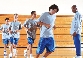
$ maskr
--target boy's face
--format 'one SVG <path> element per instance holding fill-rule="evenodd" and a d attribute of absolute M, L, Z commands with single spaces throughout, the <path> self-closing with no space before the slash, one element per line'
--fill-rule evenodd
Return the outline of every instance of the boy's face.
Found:
<path fill-rule="evenodd" d="M 9 23 L 9 20 L 6 20 L 6 23 Z"/>
<path fill-rule="evenodd" d="M 71 8 L 73 13 L 75 13 L 77 9 L 77 8 L 72 6 Z"/>
<path fill-rule="evenodd" d="M 57 13 L 57 9 L 52 10 L 54 9 L 50 9 L 52 15 L 56 13 Z"/>
<path fill-rule="evenodd" d="M 31 16 L 34 18 L 36 18 L 36 12 L 34 12 Z"/>
<path fill-rule="evenodd" d="M 18 15 L 14 15 L 14 20 L 17 21 L 18 19 Z"/>

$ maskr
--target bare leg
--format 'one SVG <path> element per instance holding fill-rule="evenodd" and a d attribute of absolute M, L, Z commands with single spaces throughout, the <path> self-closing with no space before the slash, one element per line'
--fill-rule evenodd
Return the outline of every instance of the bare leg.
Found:
<path fill-rule="evenodd" d="M 32 55 L 32 44 L 29 44 L 30 55 L 31 53 Z"/>
<path fill-rule="evenodd" d="M 7 45 L 5 43 L 4 47 L 4 51 L 6 51 L 6 49 Z"/>
<path fill-rule="evenodd" d="M 13 44 L 10 44 L 10 53 L 14 53 L 12 52 L 13 50 Z"/>
<path fill-rule="evenodd" d="M 43 57 L 45 57 L 45 58 L 53 52 L 46 52 Z"/>
<path fill-rule="evenodd" d="M 29 44 L 29 45 L 30 57 L 30 58 L 34 57 L 32 55 L 32 44 Z"/>
<path fill-rule="evenodd" d="M 15 43 L 13 46 L 13 56 L 15 57 L 17 54 L 16 48 L 17 46 Z"/>
<path fill-rule="evenodd" d="M 37 54 L 36 57 L 37 58 L 41 55 L 39 54 Z"/>
<path fill-rule="evenodd" d="M 5 44 L 4 47 L 4 58 L 8 57 L 7 56 L 6 50 L 7 44 Z"/>
<path fill-rule="evenodd" d="M 29 44 L 27 47 L 27 50 L 29 50 Z"/>

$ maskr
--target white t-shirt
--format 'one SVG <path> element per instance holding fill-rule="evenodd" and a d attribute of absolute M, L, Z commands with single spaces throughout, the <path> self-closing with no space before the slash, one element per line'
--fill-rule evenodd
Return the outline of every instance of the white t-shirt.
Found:
<path fill-rule="evenodd" d="M 43 25 L 42 26 L 40 29 L 40 37 L 46 38 L 50 37 L 54 37 L 53 32 L 54 23 L 56 18 L 56 15 L 50 15 L 49 12 L 47 12 L 43 13 L 39 18 L 38 21 L 40 21 L 47 24 L 50 24 L 52 26 L 48 29 L 49 28 L 45 28 L 47 27 Z"/>
<path fill-rule="evenodd" d="M 18 21 L 14 22 L 15 21 L 11 22 L 10 27 L 11 27 L 11 31 L 14 32 L 17 30 L 19 30 L 19 25 L 22 24 Z M 10 34 L 10 37 L 19 38 L 20 36 L 20 32 L 16 32 L 18 33 L 14 33 Z"/>
<path fill-rule="evenodd" d="M 10 39 L 9 32 L 10 31 L 6 31 L 9 29 L 10 25 L 9 23 L 9 25 L 5 24 L 2 24 L 0 29 L 2 30 L 2 39 Z"/>

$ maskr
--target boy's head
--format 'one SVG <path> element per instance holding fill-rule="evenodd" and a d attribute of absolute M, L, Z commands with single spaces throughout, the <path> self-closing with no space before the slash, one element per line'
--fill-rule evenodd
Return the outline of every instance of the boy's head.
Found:
<path fill-rule="evenodd" d="M 78 6 L 74 5 L 71 7 L 73 13 L 76 13 L 77 9 L 77 7 Z"/>
<path fill-rule="evenodd" d="M 18 19 L 18 14 L 14 14 L 14 21 L 17 21 Z"/>
<path fill-rule="evenodd" d="M 5 21 L 8 22 L 9 22 L 9 18 L 5 18 Z"/>
<path fill-rule="evenodd" d="M 36 18 L 36 11 L 32 11 L 31 14 L 31 16 L 32 18 Z"/>
<path fill-rule="evenodd" d="M 58 12 L 59 10 L 58 6 L 54 4 L 49 7 L 49 11 L 52 15 Z"/>

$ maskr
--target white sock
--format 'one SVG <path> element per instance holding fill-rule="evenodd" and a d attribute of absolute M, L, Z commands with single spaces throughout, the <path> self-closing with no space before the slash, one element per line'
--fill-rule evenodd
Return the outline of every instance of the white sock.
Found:
<path fill-rule="evenodd" d="M 16 49 L 13 49 L 13 52 L 16 53 Z"/>
<path fill-rule="evenodd" d="M 30 57 L 32 57 L 32 54 L 30 54 Z"/>
<path fill-rule="evenodd" d="M 11 54 L 10 52 L 9 57 L 12 57 L 12 53 Z"/>
<path fill-rule="evenodd" d="M 12 53 L 9 54 L 12 55 Z"/>
<path fill-rule="evenodd" d="M 4 56 L 7 56 L 7 53 L 5 49 L 4 52 Z"/>

